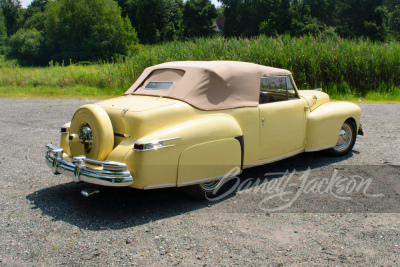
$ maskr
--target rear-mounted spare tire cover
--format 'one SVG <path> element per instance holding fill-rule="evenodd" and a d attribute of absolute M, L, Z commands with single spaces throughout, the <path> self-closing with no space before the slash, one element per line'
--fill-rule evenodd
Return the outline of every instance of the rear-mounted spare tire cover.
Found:
<path fill-rule="evenodd" d="M 82 138 L 74 138 L 70 143 L 70 150 L 73 157 L 83 155 L 89 158 L 101 160 L 105 160 L 112 151 L 114 143 L 114 137 L 112 123 L 106 111 L 100 106 L 93 104 L 88 104 L 79 108 L 74 115 L 71 122 L 70 131 L 70 135 L 75 136 L 79 136 Z M 90 135 L 91 138 L 86 138 Z"/>

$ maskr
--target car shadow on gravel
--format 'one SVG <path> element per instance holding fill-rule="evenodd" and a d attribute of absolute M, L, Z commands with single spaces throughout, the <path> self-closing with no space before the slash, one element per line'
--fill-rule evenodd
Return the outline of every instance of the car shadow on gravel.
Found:
<path fill-rule="evenodd" d="M 64 221 L 83 229 L 98 231 L 109 229 L 122 229 L 141 225 L 213 206 L 235 196 L 236 191 L 221 200 L 209 202 L 193 200 L 187 196 L 178 188 L 151 190 L 146 191 L 129 188 L 121 188 L 101 187 L 85 183 L 72 183 L 62 184 L 34 192 L 26 197 L 33 205 L 32 209 L 40 209 L 44 215 L 51 216 L 54 221 Z M 309 168 L 315 169 L 342 161 L 359 152 L 354 151 L 347 156 L 340 158 L 327 157 L 322 152 L 304 153 L 294 157 L 274 163 L 244 170 L 239 179 L 244 180 L 250 177 L 263 177 L 266 172 L 283 172 L 287 170 L 305 171 Z M 85 189 L 100 189 L 100 193 L 87 198 L 81 195 L 80 191 Z M 269 179 L 281 178 L 281 175 L 269 177 Z"/>

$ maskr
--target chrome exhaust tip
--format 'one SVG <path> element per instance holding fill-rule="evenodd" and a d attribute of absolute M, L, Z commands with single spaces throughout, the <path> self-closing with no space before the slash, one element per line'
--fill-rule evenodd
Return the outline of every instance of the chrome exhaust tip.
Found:
<path fill-rule="evenodd" d="M 91 195 L 99 194 L 100 192 L 100 190 L 96 189 L 84 189 L 86 190 L 82 190 L 81 193 L 83 196 L 88 197 L 93 196 Z"/>

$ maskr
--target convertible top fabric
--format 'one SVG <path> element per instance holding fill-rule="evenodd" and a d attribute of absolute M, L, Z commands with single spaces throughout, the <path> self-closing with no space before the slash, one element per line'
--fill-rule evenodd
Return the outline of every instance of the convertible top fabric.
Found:
<path fill-rule="evenodd" d="M 287 70 L 269 67 L 251 63 L 228 61 L 182 61 L 165 63 L 147 68 L 144 71 L 138 79 L 124 95 L 134 94 L 166 97 L 181 100 L 201 110 L 216 110 L 246 107 L 258 106 L 259 102 L 260 86 L 260 81 L 261 77 L 291 75 L 291 72 Z M 175 82 L 169 90 L 164 90 L 144 89 L 149 82 Z"/>

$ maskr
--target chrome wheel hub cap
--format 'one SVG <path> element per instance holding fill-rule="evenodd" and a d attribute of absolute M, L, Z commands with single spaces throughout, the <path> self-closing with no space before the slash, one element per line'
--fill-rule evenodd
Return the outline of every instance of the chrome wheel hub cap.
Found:
<path fill-rule="evenodd" d="M 339 137 L 336 146 L 333 148 L 338 151 L 343 151 L 347 149 L 351 142 L 352 138 L 352 131 L 351 127 L 347 124 L 344 124 L 341 129 L 339 133 Z"/>
<path fill-rule="evenodd" d="M 90 128 L 89 124 L 86 123 L 82 125 L 82 126 L 79 133 L 79 142 L 84 145 L 84 148 L 85 154 L 89 154 L 92 148 L 93 141 L 93 137 L 91 128 Z"/>

